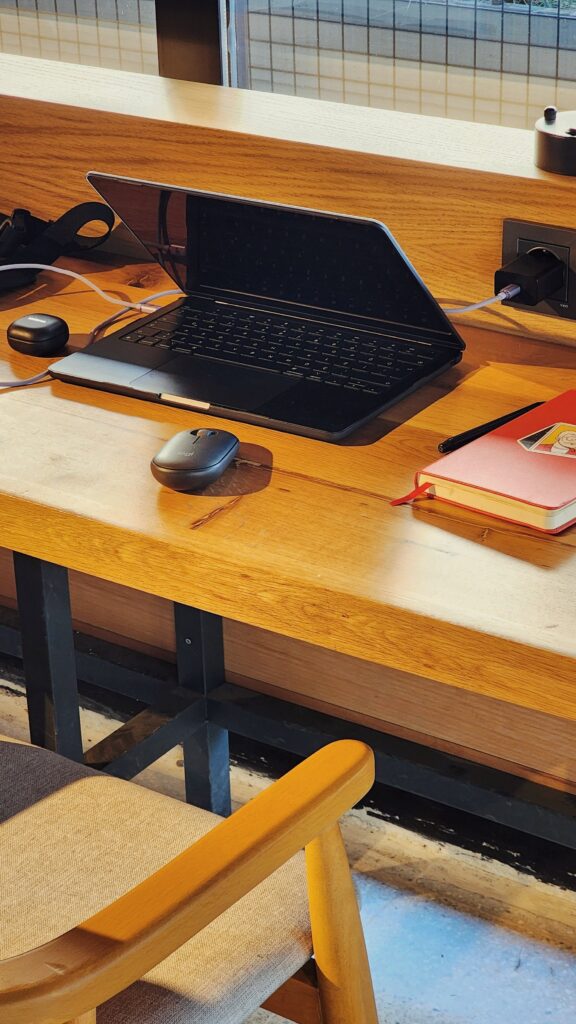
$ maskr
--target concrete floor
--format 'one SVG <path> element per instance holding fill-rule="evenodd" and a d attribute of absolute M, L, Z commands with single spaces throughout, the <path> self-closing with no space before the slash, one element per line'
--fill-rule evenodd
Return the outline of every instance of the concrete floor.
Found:
<path fill-rule="evenodd" d="M 374 981 L 381 1024 L 547 1024 L 572 1024 L 576 1018 L 576 893 L 545 884 L 483 855 L 462 850 L 454 845 L 433 841 L 379 819 L 364 811 L 354 811 L 344 819 L 343 832 L 361 897 L 363 921 Z M 0 733 L 27 739 L 25 703 L 19 684 L 9 680 L 0 685 Z M 178 749 L 141 774 L 137 782 L 182 798 L 184 794 Z M 232 783 L 234 804 L 239 806 L 270 782 L 255 768 L 233 768 Z M 91 745 L 116 726 L 110 717 L 91 710 L 82 713 L 85 746 Z M 260 1010 L 246 1024 L 281 1024 L 280 1019 Z"/>

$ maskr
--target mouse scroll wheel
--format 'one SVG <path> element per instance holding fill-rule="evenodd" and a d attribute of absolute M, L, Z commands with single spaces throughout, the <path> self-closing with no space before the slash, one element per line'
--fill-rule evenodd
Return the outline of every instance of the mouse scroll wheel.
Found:
<path fill-rule="evenodd" d="M 215 430 L 207 429 L 199 429 L 197 432 L 197 438 L 206 436 L 208 437 L 213 436 L 216 432 Z"/>

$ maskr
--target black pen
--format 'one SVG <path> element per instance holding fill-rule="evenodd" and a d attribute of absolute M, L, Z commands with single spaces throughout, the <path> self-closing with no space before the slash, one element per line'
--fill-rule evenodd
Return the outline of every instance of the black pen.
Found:
<path fill-rule="evenodd" d="M 473 428 L 460 434 L 451 437 L 443 441 L 438 444 L 438 450 L 443 454 L 454 451 L 472 441 L 481 437 L 500 426 L 534 409 L 543 404 L 542 402 L 536 402 L 532 404 L 496 419 Z"/>

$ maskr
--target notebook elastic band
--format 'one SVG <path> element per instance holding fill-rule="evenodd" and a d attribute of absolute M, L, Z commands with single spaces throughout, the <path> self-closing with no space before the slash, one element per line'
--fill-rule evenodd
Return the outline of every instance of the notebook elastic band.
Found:
<path fill-rule="evenodd" d="M 408 503 L 426 493 L 432 486 L 432 482 L 429 481 L 420 485 L 404 496 L 390 501 L 390 504 L 394 506 L 400 505 Z"/>

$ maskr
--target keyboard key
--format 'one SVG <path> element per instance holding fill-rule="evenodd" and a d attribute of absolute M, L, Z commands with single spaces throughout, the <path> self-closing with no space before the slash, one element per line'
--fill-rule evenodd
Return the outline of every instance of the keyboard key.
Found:
<path fill-rule="evenodd" d="M 421 367 L 425 365 L 424 360 L 417 358 L 399 357 L 397 361 L 399 365 L 404 365 L 409 366 L 415 368 Z"/>
<path fill-rule="evenodd" d="M 352 376 L 355 383 L 357 381 L 361 383 L 364 382 L 365 384 L 369 381 L 371 383 L 388 383 L 388 377 L 374 372 L 370 373 L 363 371 L 358 371 L 354 370 Z"/>
<path fill-rule="evenodd" d="M 175 352 L 252 366 L 302 379 L 363 391 L 374 396 L 426 372 L 426 367 L 439 359 L 432 345 L 372 334 L 368 331 L 340 328 L 332 324 L 308 323 L 295 317 L 259 313 L 222 304 L 210 309 L 197 309 L 192 300 L 177 309 L 159 316 L 142 327 L 135 327 L 123 336 L 128 342 L 170 349 Z"/>

